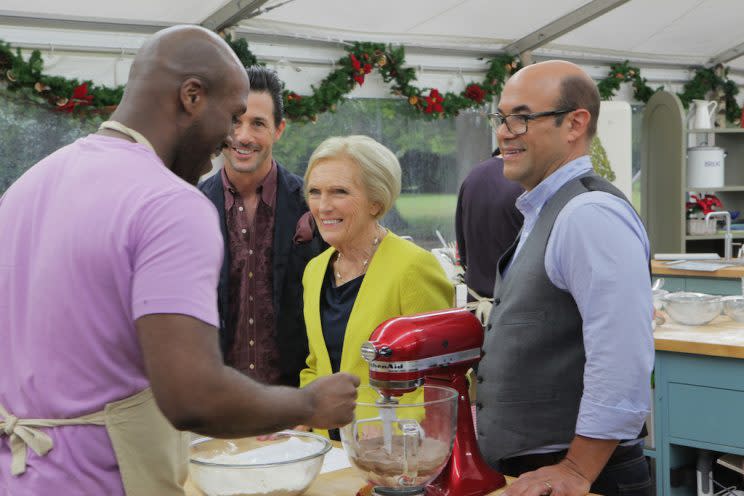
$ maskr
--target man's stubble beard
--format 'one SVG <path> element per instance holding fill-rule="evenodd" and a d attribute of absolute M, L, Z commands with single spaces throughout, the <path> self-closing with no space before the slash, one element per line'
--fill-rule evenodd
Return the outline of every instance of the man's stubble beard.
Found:
<path fill-rule="evenodd" d="M 205 165 L 210 159 L 211 153 L 215 148 L 211 146 L 202 147 L 196 146 L 204 140 L 199 137 L 201 128 L 199 122 L 195 122 L 193 125 L 187 128 L 180 140 L 174 156 L 173 164 L 171 170 L 178 176 L 190 184 L 196 185 L 203 172 Z"/>

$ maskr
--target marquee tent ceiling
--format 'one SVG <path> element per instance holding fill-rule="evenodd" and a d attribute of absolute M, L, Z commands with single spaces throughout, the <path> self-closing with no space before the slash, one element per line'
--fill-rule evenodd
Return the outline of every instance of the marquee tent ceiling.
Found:
<path fill-rule="evenodd" d="M 193 23 L 217 28 L 237 22 L 236 33 L 249 39 L 274 44 L 337 44 L 345 40 L 363 40 L 399 43 L 415 49 L 489 56 L 504 51 L 530 54 L 534 59 L 559 58 L 596 63 L 628 59 L 641 66 L 678 68 L 722 62 L 731 67 L 734 74 L 744 77 L 744 11 L 739 0 L 523 0 L 518 2 L 499 0 L 130 0 L 124 2 L 109 0 L 3 0 L 0 4 L 0 38 L 22 47 L 60 46 L 69 49 L 133 52 L 147 35 L 162 27 L 180 23 Z"/>

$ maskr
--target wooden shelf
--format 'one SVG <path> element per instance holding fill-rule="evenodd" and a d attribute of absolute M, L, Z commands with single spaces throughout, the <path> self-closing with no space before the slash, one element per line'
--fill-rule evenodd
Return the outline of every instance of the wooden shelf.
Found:
<path fill-rule="evenodd" d="M 711 193 L 718 196 L 727 210 L 744 212 L 744 128 L 727 128 L 687 129 L 687 113 L 676 94 L 662 90 L 655 93 L 645 106 L 642 126 L 641 153 L 641 173 L 642 214 L 654 253 L 685 253 L 689 251 L 714 251 L 722 255 L 724 234 L 719 232 L 711 235 L 693 236 L 686 233 L 686 215 L 685 204 L 691 192 Z M 687 166 L 687 152 L 694 141 L 701 145 L 703 141 L 726 151 L 724 177 L 719 187 L 688 187 Z M 744 231 L 733 231 L 732 235 L 739 244 L 744 240 Z"/>
<path fill-rule="evenodd" d="M 690 192 L 744 192 L 744 186 L 721 186 L 723 187 L 707 188 L 692 188 L 688 187 L 685 191 Z"/>
<path fill-rule="evenodd" d="M 725 234 L 714 234 L 710 235 L 686 235 L 684 239 L 688 241 L 703 240 L 713 240 L 724 239 Z M 732 237 L 738 239 L 744 238 L 744 231 L 732 231 Z"/>
<path fill-rule="evenodd" d="M 691 134 L 744 134 L 744 128 L 719 128 L 701 129 L 698 128 L 694 129 L 690 129 L 687 131 Z"/>

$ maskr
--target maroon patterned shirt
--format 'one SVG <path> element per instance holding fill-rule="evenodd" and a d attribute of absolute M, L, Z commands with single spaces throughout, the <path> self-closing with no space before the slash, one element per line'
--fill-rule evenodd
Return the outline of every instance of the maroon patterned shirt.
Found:
<path fill-rule="evenodd" d="M 274 209 L 277 185 L 277 166 L 274 162 L 270 171 L 256 190 L 258 201 L 254 212 L 247 212 L 248 208 L 240 194 L 230 183 L 224 168 L 221 172 L 224 192 L 228 242 L 230 256 L 229 277 L 228 319 L 235 331 L 233 344 L 227 355 L 226 361 L 230 366 L 255 379 L 268 384 L 278 384 L 280 377 L 280 359 L 276 336 L 273 302 L 272 251 L 275 213 Z M 252 216 L 253 224 L 248 223 Z"/>

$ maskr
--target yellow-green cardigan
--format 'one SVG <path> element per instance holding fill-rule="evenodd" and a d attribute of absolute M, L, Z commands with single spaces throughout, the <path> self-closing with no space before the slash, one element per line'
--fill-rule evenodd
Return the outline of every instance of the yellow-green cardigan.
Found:
<path fill-rule="evenodd" d="M 429 252 L 389 232 L 381 242 L 371 261 L 354 304 L 345 333 L 340 366 L 340 370 L 360 376 L 362 384 L 368 384 L 368 367 L 360 354 L 360 348 L 379 324 L 389 318 L 453 307 L 453 287 L 435 257 Z M 320 303 L 322 285 L 330 259 L 336 250 L 331 247 L 310 261 L 306 267 L 303 277 L 304 297 L 304 317 L 309 341 L 309 355 L 306 362 L 307 367 L 300 373 L 300 386 L 304 387 L 320 376 L 331 375 L 332 369 L 321 326 Z"/>

